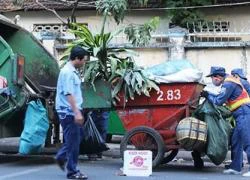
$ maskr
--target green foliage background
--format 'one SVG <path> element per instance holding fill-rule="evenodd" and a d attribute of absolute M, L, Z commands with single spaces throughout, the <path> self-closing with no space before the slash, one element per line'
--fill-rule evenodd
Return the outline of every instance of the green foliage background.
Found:
<path fill-rule="evenodd" d="M 174 26 L 175 25 L 182 27 L 187 27 L 187 23 L 193 23 L 204 20 L 204 17 L 201 9 L 197 9 L 193 8 L 195 9 L 181 9 L 169 10 L 167 13 L 167 15 L 171 18 L 171 22 Z M 163 5 L 168 8 L 181 7 L 201 6 L 202 6 L 214 4 L 217 2 L 214 0 L 163 0 Z"/>

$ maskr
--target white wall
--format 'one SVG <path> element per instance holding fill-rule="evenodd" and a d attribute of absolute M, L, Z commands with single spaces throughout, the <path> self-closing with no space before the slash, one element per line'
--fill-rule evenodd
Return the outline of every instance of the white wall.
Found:
<path fill-rule="evenodd" d="M 139 49 L 135 50 L 137 51 L 139 56 L 136 56 L 135 59 L 136 63 L 140 66 L 149 67 L 154 65 L 159 64 L 166 61 L 168 58 L 168 53 L 167 49 L 159 49 L 153 48 L 155 49 Z"/>
<path fill-rule="evenodd" d="M 250 63 L 249 59 L 250 49 L 247 49 L 246 52 L 247 56 L 245 57 L 242 55 L 244 54 L 242 49 L 232 49 L 234 48 L 227 49 L 197 49 L 187 50 L 186 55 L 188 59 L 204 72 L 204 74 L 208 74 L 211 66 L 224 66 L 229 73 L 233 67 L 241 67 L 245 69 L 250 78 Z M 250 32 L 250 17 L 249 19 L 250 5 L 245 7 L 221 8 L 207 9 L 203 9 L 203 11 L 209 19 L 214 20 L 230 21 L 230 31 L 235 32 L 242 32 L 240 31 Z M 22 19 L 18 22 L 31 32 L 33 29 L 33 24 L 56 23 L 61 23 L 51 12 L 43 11 L 33 11 L 21 12 L 13 12 L 5 13 L 6 16 L 13 19 L 18 13 Z M 166 49 L 145 49 L 143 50 L 139 50 L 139 57 L 135 57 L 137 64 L 145 66 L 150 66 L 164 61 L 168 59 L 168 54 Z M 83 23 L 88 23 L 88 24 L 92 31 L 99 32 L 101 25 L 101 17 L 97 15 L 95 11 L 77 11 L 77 21 Z M 146 12 L 140 11 L 136 12 L 132 10 L 127 16 L 124 21 L 125 24 L 134 23 L 142 23 L 148 20 L 154 16 L 158 16 L 165 17 L 165 14 L 163 11 L 144 11 Z M 168 20 L 165 18 L 161 22 L 159 31 L 167 33 L 168 27 Z M 114 21 L 109 21 L 107 29 L 114 30 L 114 26 L 117 30 Z M 70 16 L 71 11 L 61 12 L 59 11 L 58 13 L 65 18 Z"/>
<path fill-rule="evenodd" d="M 204 9 L 203 12 L 205 14 L 208 19 L 221 21 L 221 20 L 225 21 L 224 20 L 230 21 L 230 25 L 231 29 L 230 30 L 234 32 L 241 32 L 239 31 L 246 32 L 246 31 L 249 32 L 250 30 L 250 20 L 249 16 L 250 8 L 249 6 L 245 6 L 239 7 L 235 6 L 235 7 L 220 8 L 216 8 L 210 9 L 212 8 Z"/>
<path fill-rule="evenodd" d="M 205 75 L 209 74 L 211 65 L 212 66 L 220 66 L 225 67 L 227 73 L 230 73 L 232 69 L 237 68 L 243 68 L 248 71 L 246 72 L 250 75 L 250 71 L 249 67 L 250 67 L 249 57 L 243 57 L 242 52 L 243 54 L 243 49 L 240 48 L 236 49 L 231 48 L 229 49 L 225 49 L 219 48 L 221 49 L 206 49 L 200 50 L 202 49 L 197 49 L 187 50 L 186 53 L 187 59 L 188 59 L 201 70 L 204 74 Z M 245 67 L 245 63 L 249 65 Z M 210 81 L 209 79 L 205 79 L 206 81 Z"/>
<path fill-rule="evenodd" d="M 10 12 L 5 14 L 8 18 L 13 19 L 17 14 L 21 17 L 18 23 L 21 27 L 22 26 L 29 31 L 33 31 L 33 24 L 46 24 L 61 23 L 55 15 L 50 12 L 46 11 L 29 11 L 25 12 Z M 108 19 L 106 27 L 106 31 L 113 31 L 126 24 L 135 23 L 141 24 L 149 20 L 155 16 L 162 16 L 161 22 L 159 26 L 158 31 L 162 32 L 166 32 L 168 25 L 168 20 L 164 18 L 164 12 L 160 11 L 147 12 L 147 13 L 141 11 L 139 12 L 131 12 L 127 14 L 123 22 L 120 26 L 117 26 L 115 22 L 110 18 Z M 136 56 L 135 59 L 136 63 L 141 66 L 149 66 L 153 65 L 158 64 L 166 60 L 168 56 L 166 49 L 137 49 L 139 56 Z M 102 20 L 101 16 L 97 15 L 96 11 L 77 11 L 76 15 L 77 19 L 77 22 L 83 23 L 87 23 L 90 29 L 91 30 L 97 33 L 100 31 L 102 24 L 101 25 Z M 66 11 L 62 12 L 58 11 L 59 15 L 65 18 L 65 22 L 67 17 L 71 15 L 71 11 Z M 120 42 L 124 40 L 124 39 L 115 38 Z M 51 50 L 50 45 L 48 48 Z M 45 45 L 47 48 L 47 43 Z"/>
<path fill-rule="evenodd" d="M 249 14 L 250 6 L 241 6 L 243 7 L 236 6 L 238 7 L 217 8 L 213 8 L 201 9 L 207 19 L 214 20 L 227 20 L 231 22 L 230 24 L 233 30 L 242 31 L 249 31 L 250 23 Z M 19 14 L 21 18 L 20 22 L 25 26 L 29 30 L 33 23 L 42 23 L 46 22 L 51 23 L 61 23 L 52 12 L 44 11 L 27 11 L 25 12 L 19 11 L 15 12 L 8 12 L 4 13 L 4 15 L 14 20 L 15 15 Z M 124 22 L 125 24 L 132 23 L 142 23 L 148 20 L 154 16 L 160 16 L 164 21 L 162 22 L 161 29 L 166 30 L 168 20 L 165 12 L 160 10 L 156 10 L 154 11 L 129 11 L 125 18 Z M 86 22 L 90 24 L 93 28 L 101 26 L 100 20 L 100 16 L 97 15 L 96 11 L 92 10 L 82 10 L 76 12 L 77 21 L 82 22 Z M 59 15 L 66 19 L 71 13 L 71 11 L 58 11 Z M 110 27 L 113 28 L 114 23 L 112 20 L 110 23 Z"/>
<path fill-rule="evenodd" d="M 230 31 L 235 32 L 250 32 L 250 17 L 249 19 L 250 6 L 240 7 L 216 8 L 201 9 L 207 19 L 218 21 L 230 21 Z M 49 23 L 60 23 L 59 19 L 51 12 L 45 11 L 27 11 L 25 12 L 19 11 L 15 12 L 8 12 L 3 14 L 11 19 L 14 19 L 15 15 L 19 14 L 21 18 L 19 24 L 23 26 L 30 31 L 32 31 L 34 23 L 38 24 Z M 153 11 L 129 11 L 126 16 L 123 23 L 125 24 L 134 23 L 142 23 L 146 21 L 155 16 L 161 16 L 161 23 L 159 31 L 167 32 L 169 19 L 167 19 L 166 12 L 159 10 Z M 92 10 L 82 10 L 76 12 L 77 22 L 88 23 L 92 30 L 99 31 L 101 26 L 101 17 L 97 15 L 96 11 Z M 66 20 L 70 15 L 72 11 L 58 11 L 58 14 Z M 114 30 L 115 21 L 109 21 L 108 25 L 108 29 Z"/>
<path fill-rule="evenodd" d="M 31 31 L 33 30 L 33 24 L 57 23 L 61 23 L 61 22 L 53 13 L 46 11 L 28 11 L 26 12 L 18 11 L 16 12 L 12 12 L 4 13 L 5 16 L 13 20 L 16 15 L 20 15 L 20 19 L 19 24 L 21 25 L 28 30 Z M 167 22 L 168 22 L 166 18 L 164 18 L 164 12 L 160 11 L 147 12 L 147 13 L 141 11 L 139 12 L 130 12 L 126 16 L 124 20 L 122 25 L 133 23 L 139 23 L 141 24 L 149 20 L 153 17 L 156 16 L 160 16 L 162 17 L 161 22 L 159 29 L 163 31 L 164 30 L 165 31 L 168 26 Z M 81 10 L 83 11 L 78 11 L 76 12 L 77 22 L 84 23 L 88 23 L 89 27 L 95 32 L 99 32 L 102 25 L 101 23 L 102 21 L 102 17 L 97 14 L 96 11 L 91 11 Z M 113 31 L 115 27 L 117 29 L 115 22 L 109 18 L 107 25 L 107 30 L 110 30 Z M 58 14 L 62 17 L 63 17 L 66 22 L 67 18 L 71 15 L 71 11 L 58 11 Z"/>

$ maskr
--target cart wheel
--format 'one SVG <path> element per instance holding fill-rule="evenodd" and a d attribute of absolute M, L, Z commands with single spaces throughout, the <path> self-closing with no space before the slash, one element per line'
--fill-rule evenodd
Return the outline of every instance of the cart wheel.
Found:
<path fill-rule="evenodd" d="M 165 151 L 165 147 L 163 139 L 157 131 L 151 128 L 145 126 L 141 126 L 133 129 L 127 132 L 124 136 L 121 142 L 120 147 L 121 156 L 123 157 L 123 155 L 125 150 L 148 150 L 152 151 L 153 160 L 152 164 L 153 168 L 160 164 L 164 156 Z"/>
<path fill-rule="evenodd" d="M 166 164 L 174 159 L 178 153 L 178 149 L 173 149 L 175 150 L 170 150 L 170 151 L 165 153 L 165 156 L 162 161 L 161 164 Z"/>

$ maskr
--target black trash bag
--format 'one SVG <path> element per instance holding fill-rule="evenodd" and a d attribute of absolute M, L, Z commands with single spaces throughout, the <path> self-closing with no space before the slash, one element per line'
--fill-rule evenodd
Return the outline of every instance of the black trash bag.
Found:
<path fill-rule="evenodd" d="M 84 123 L 83 130 L 84 134 L 83 139 L 80 145 L 80 154 L 96 154 L 110 149 L 108 148 L 95 125 L 90 113 L 88 113 L 86 122 Z"/>
<path fill-rule="evenodd" d="M 219 165 L 225 160 L 228 150 L 230 136 L 231 130 L 232 129 L 230 125 L 229 119 L 232 118 L 231 112 L 225 107 L 221 106 L 217 106 L 211 103 L 207 100 L 197 108 L 193 114 L 193 116 L 200 120 L 207 122 L 208 130 L 207 145 L 206 150 L 206 154 L 215 165 Z"/>

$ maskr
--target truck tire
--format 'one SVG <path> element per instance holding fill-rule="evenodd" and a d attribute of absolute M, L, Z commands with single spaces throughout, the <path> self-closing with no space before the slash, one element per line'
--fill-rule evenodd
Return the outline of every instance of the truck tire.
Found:
<path fill-rule="evenodd" d="M 164 156 L 165 150 L 165 145 L 163 140 L 161 136 L 157 131 L 152 128 L 144 126 L 139 126 L 127 132 L 124 136 L 121 142 L 120 147 L 120 152 L 123 159 L 124 150 L 148 150 L 152 151 L 153 160 L 152 165 L 153 168 L 157 167 L 161 162 Z"/>

